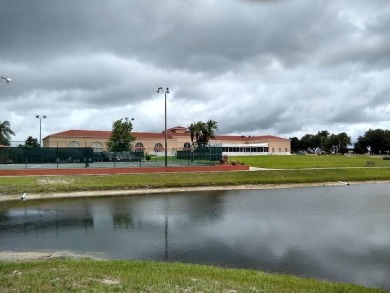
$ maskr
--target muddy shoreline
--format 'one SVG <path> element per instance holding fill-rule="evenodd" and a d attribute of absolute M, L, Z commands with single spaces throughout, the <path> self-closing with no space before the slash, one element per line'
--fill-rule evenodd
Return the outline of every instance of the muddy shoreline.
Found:
<path fill-rule="evenodd" d="M 317 186 L 329 186 L 364 184 L 388 183 L 389 181 L 382 181 L 368 182 L 365 181 L 361 182 L 336 182 L 314 183 L 279 184 L 248 185 L 217 186 L 182 187 L 172 188 L 154 188 L 132 189 L 89 191 L 62 192 L 50 193 L 26 193 L 26 200 L 49 199 L 71 198 L 84 197 L 118 196 L 147 194 L 166 193 L 182 192 L 205 191 L 234 190 L 259 190 L 266 189 L 291 188 Z M 9 201 L 21 201 L 21 195 L 14 194 L 16 195 L 0 195 L 0 202 Z"/>
<path fill-rule="evenodd" d="M 85 259 L 104 260 L 104 257 L 102 257 L 86 253 L 77 253 L 69 251 L 33 251 L 27 252 L 5 251 L 0 251 L 0 261 L 15 262 L 19 262 L 39 260 L 64 259 Z"/>
<path fill-rule="evenodd" d="M 117 196 L 122 196 L 146 194 L 166 193 L 183 192 L 206 191 L 233 190 L 257 190 L 268 189 L 291 188 L 305 187 L 328 186 L 354 185 L 359 184 L 371 184 L 390 183 L 387 179 L 380 181 L 370 181 L 348 182 L 340 182 L 342 181 L 334 182 L 310 183 L 275 184 L 249 185 L 214 186 L 183 187 L 171 188 L 154 188 L 132 189 L 105 190 L 95 191 L 56 192 L 56 193 L 27 193 L 25 200 L 52 199 L 69 198 L 88 197 Z M 22 195 L 13 194 L 15 195 L 0 195 L 0 202 L 11 201 L 20 201 Z"/>

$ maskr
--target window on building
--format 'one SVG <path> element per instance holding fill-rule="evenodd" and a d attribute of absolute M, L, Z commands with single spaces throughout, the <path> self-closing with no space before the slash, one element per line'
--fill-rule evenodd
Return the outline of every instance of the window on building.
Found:
<path fill-rule="evenodd" d="M 185 142 L 187 143 L 184 143 L 184 148 L 185 150 L 189 150 L 191 148 L 191 144 L 189 142 Z"/>
<path fill-rule="evenodd" d="M 99 142 L 95 142 L 91 144 L 91 148 L 92 147 L 94 152 L 102 152 L 103 150 L 103 145 Z"/>
<path fill-rule="evenodd" d="M 70 141 L 68 145 L 70 146 L 68 147 L 80 147 L 80 143 L 76 141 L 72 141 L 71 142 Z"/>
<path fill-rule="evenodd" d="M 163 145 L 160 143 L 156 143 L 154 149 L 155 152 L 162 152 L 164 149 Z"/>
<path fill-rule="evenodd" d="M 279 148 L 279 154 L 281 152 L 281 148 Z"/>
<path fill-rule="evenodd" d="M 272 153 L 275 153 L 275 148 L 272 148 Z"/>
<path fill-rule="evenodd" d="M 285 152 L 287 153 L 288 152 L 288 148 L 285 148 Z"/>
<path fill-rule="evenodd" d="M 134 149 L 138 151 L 144 150 L 144 146 L 143 143 L 139 142 L 138 141 L 135 145 Z"/>

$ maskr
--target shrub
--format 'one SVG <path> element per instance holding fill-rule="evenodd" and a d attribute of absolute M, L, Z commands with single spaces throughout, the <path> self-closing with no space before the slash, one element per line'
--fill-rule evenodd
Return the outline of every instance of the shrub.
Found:
<path fill-rule="evenodd" d="M 147 154 L 145 156 L 146 161 L 150 161 L 151 159 L 151 155 Z"/>
<path fill-rule="evenodd" d="M 383 157 L 383 160 L 390 160 L 390 157 Z"/>
<path fill-rule="evenodd" d="M 228 161 L 228 156 L 226 155 L 222 155 L 224 156 L 220 159 L 220 163 L 222 164 L 226 164 Z"/>

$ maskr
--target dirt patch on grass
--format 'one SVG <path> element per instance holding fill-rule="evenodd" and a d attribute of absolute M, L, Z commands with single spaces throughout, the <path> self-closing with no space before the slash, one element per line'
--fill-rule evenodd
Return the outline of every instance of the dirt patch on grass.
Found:
<path fill-rule="evenodd" d="M 51 178 L 42 178 L 38 179 L 38 183 L 44 185 L 59 184 L 68 185 L 74 183 L 75 180 L 74 179 L 66 178 L 60 177 L 62 178 L 53 177 L 49 177 Z"/>
<path fill-rule="evenodd" d="M 50 251 L 42 251 L 24 252 L 4 251 L 0 253 L 0 261 L 9 261 L 13 262 L 18 261 L 25 261 L 42 260 L 46 260 L 60 258 L 66 259 L 64 258 L 87 259 L 102 259 L 102 258 L 89 254 L 76 253 L 68 251 L 58 251 L 54 252 Z"/>

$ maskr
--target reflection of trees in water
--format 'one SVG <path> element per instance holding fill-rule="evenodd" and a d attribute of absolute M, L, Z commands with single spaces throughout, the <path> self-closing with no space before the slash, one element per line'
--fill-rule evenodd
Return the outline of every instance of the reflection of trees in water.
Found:
<path fill-rule="evenodd" d="M 92 215 L 88 207 L 72 209 L 72 208 L 65 207 L 65 209 L 59 209 L 58 206 L 54 209 L 41 207 L 37 208 L 27 204 L 24 208 L 11 209 L 6 212 L 6 216 L 0 218 L 0 226 L 6 227 L 6 229 L 0 229 L 0 235 L 3 233 L 7 233 L 10 231 L 22 231 L 26 234 L 30 232 L 45 232 L 56 231 L 58 236 L 59 231 L 64 230 L 78 229 L 83 228 L 86 233 L 89 228 L 93 228 L 94 224 Z"/>
<path fill-rule="evenodd" d="M 122 210 L 114 210 L 113 215 L 114 227 L 115 231 L 117 228 L 127 229 L 125 230 L 131 229 L 135 228 L 134 227 L 133 219 L 130 212 L 126 210 L 120 209 Z"/>
<path fill-rule="evenodd" d="M 133 205 L 132 204 L 131 199 L 125 198 L 126 199 L 118 198 L 114 198 L 109 202 L 113 220 L 114 230 L 119 229 L 126 229 L 124 230 L 134 229 L 134 220 L 132 214 Z"/>

